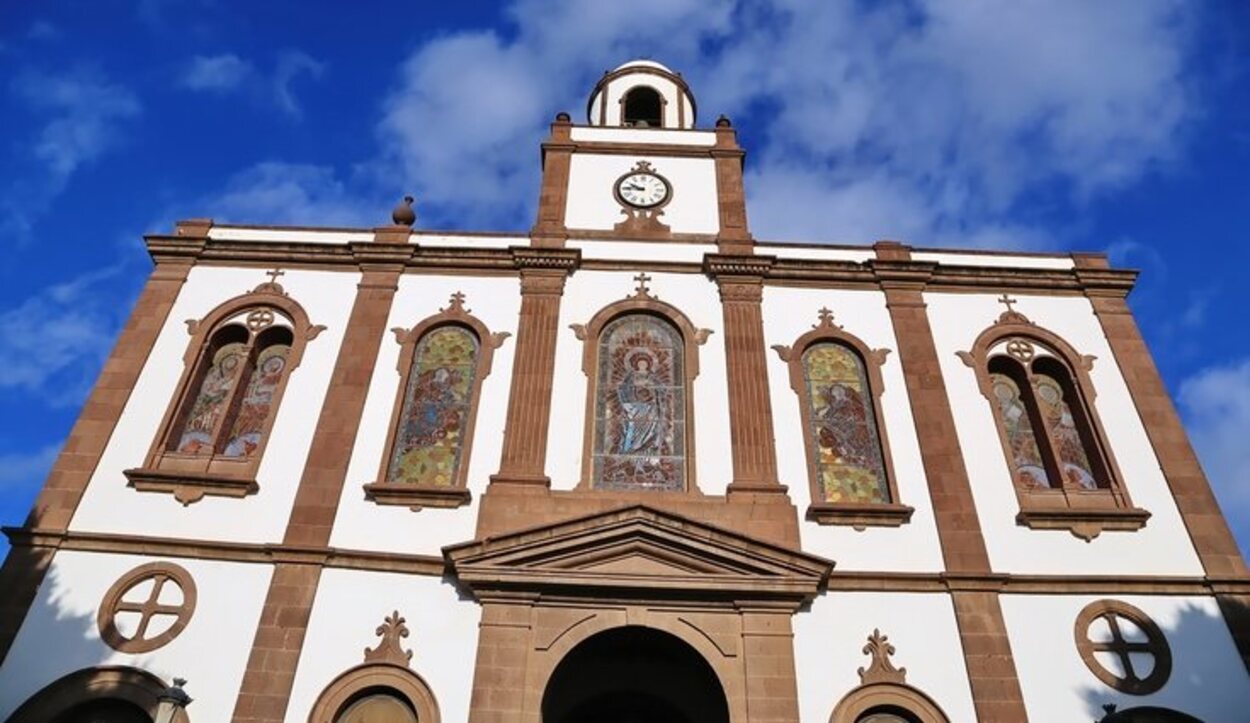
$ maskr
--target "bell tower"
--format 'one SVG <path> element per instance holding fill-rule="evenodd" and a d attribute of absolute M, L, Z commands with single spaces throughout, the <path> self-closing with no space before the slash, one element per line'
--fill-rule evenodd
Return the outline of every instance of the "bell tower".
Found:
<path fill-rule="evenodd" d="M 576 125 L 567 113 L 558 114 L 543 148 L 543 182 L 537 221 L 532 233 L 534 246 L 563 246 L 567 240 L 666 241 L 705 243 L 724 253 L 749 253 L 753 244 L 747 227 L 742 175 L 744 156 L 729 120 L 722 116 L 711 129 L 697 127 L 697 108 L 693 93 L 681 74 L 653 60 L 632 60 L 604 73 L 589 95 L 585 125 Z"/>

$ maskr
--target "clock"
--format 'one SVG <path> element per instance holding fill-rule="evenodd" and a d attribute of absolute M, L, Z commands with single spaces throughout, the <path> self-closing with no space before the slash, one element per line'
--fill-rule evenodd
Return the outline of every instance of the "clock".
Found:
<path fill-rule="evenodd" d="M 651 171 L 649 164 L 641 161 L 633 170 L 616 181 L 615 190 L 618 200 L 627 206 L 639 209 L 651 209 L 665 204 L 671 196 L 671 186 L 665 178 Z"/>

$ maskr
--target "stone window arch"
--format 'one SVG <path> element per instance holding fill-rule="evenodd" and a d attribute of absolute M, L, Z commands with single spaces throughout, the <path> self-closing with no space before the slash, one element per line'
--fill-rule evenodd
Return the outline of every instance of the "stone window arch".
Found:
<path fill-rule="evenodd" d="M 1089 375 L 1096 357 L 1081 354 L 1059 336 L 1035 324 L 1021 313 L 1009 308 L 996 322 L 980 334 L 970 351 L 958 352 L 961 359 L 976 372 L 980 391 L 989 402 L 1020 507 L 1017 522 L 1034 529 L 1066 529 L 1082 539 L 1091 540 L 1104 530 L 1140 530 L 1150 513 L 1133 507 L 1093 403 L 1096 393 Z M 1017 303 L 1004 296 L 1004 304 Z"/>
<path fill-rule="evenodd" d="M 571 325 L 579 340 L 584 342 L 583 367 L 588 383 L 582 478 L 579 488 L 624 491 L 697 492 L 695 481 L 694 424 L 692 388 L 698 373 L 698 346 L 704 344 L 711 330 L 697 329 L 681 311 L 651 295 L 646 285 L 650 277 L 640 273 L 635 294 L 600 310 L 588 324 Z"/>
<path fill-rule="evenodd" d="M 511 335 L 507 332 L 493 333 L 463 306 L 465 295 L 456 291 L 447 306 L 410 329 L 396 328 L 392 330 L 402 348 L 397 367 L 400 379 L 378 481 L 364 486 L 366 497 L 377 503 L 420 507 L 456 507 L 470 502 L 467 477 L 481 386 L 491 369 L 493 352 Z"/>
<path fill-rule="evenodd" d="M 798 395 L 811 494 L 806 518 L 817 523 L 851 525 L 861 530 L 870 525 L 897 526 L 909 520 L 914 509 L 900 503 L 880 401 L 884 386 L 881 370 L 889 350 L 872 348 L 834 322 L 832 313 L 824 307 L 818 313 L 819 323 L 789 346 L 779 345 L 772 347 L 788 365 L 791 388 Z"/>
<path fill-rule="evenodd" d="M 149 720 L 155 720 L 160 697 L 168 690 L 168 685 L 153 673 L 127 666 L 99 666 L 75 671 L 49 684 L 29 698 L 7 719 L 8 723 L 46 723 L 65 719 L 67 715 L 88 712 L 101 715 L 103 720 L 129 720 L 145 716 Z M 191 723 L 184 707 L 175 714 L 174 723 Z"/>
<path fill-rule="evenodd" d="M 664 128 L 664 118 L 667 100 L 662 93 L 652 86 L 644 84 L 640 84 L 632 87 L 623 94 L 620 101 L 622 125 L 627 127 L 656 128 Z"/>
<path fill-rule="evenodd" d="M 439 707 L 431 689 L 423 678 L 409 667 L 412 651 L 403 649 L 400 642 L 410 634 L 404 619 L 396 610 L 375 631 L 381 639 L 376 647 L 365 649 L 364 662 L 337 676 L 322 692 L 314 704 L 308 719 L 309 723 L 366 723 L 373 720 L 384 720 L 396 723 L 440 723 Z"/>
<path fill-rule="evenodd" d="M 140 491 L 170 492 L 186 506 L 207 495 L 241 497 L 258 491 L 255 477 L 288 381 L 300 362 L 307 342 L 315 338 L 325 327 L 311 324 L 304 309 L 287 294 L 275 278 L 283 272 L 273 271 L 273 279 L 258 285 L 253 291 L 220 304 L 201 319 L 186 322 L 192 338 L 184 357 L 184 370 L 143 468 L 125 470 L 131 485 Z"/>
<path fill-rule="evenodd" d="M 936 702 L 923 692 L 906 682 L 907 669 L 896 667 L 890 658 L 896 651 L 887 637 L 874 628 L 861 652 L 872 656 L 871 665 L 857 669 L 862 683 L 846 694 L 836 705 L 829 719 L 830 723 L 950 723 L 949 719 Z"/>

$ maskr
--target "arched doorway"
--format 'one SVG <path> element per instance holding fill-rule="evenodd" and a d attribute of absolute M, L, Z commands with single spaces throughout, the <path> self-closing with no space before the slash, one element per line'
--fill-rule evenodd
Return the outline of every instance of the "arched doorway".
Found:
<path fill-rule="evenodd" d="M 623 125 L 630 127 L 644 127 L 659 128 L 663 127 L 663 99 L 657 90 L 648 86 L 637 86 L 627 92 L 622 101 L 622 115 Z"/>
<path fill-rule="evenodd" d="M 567 654 L 556 667 L 545 690 L 542 703 L 542 723 L 729 723 L 728 704 L 717 675 L 703 657 L 687 644 L 671 634 L 648 628 L 630 626 L 605 631 L 585 640 Z"/>

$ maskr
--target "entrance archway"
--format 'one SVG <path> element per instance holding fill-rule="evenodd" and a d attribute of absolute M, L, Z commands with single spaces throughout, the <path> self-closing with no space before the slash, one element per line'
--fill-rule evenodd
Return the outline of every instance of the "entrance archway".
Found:
<path fill-rule="evenodd" d="M 721 684 L 712 668 L 695 649 L 671 634 L 649 628 L 630 626 L 608 630 L 588 638 L 570 651 L 555 668 L 544 692 L 542 704 L 542 723 L 729 723 L 728 704 Z"/>

